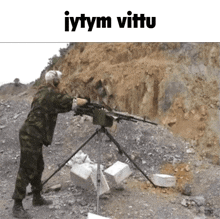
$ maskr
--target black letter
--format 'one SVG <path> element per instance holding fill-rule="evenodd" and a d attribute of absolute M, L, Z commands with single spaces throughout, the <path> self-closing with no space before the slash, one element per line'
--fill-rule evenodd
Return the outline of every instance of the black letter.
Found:
<path fill-rule="evenodd" d="M 139 19 L 138 15 L 136 14 L 134 14 L 133 18 L 134 24 L 134 28 L 137 28 L 138 26 L 137 22 Z"/>
<path fill-rule="evenodd" d="M 106 17 L 102 16 L 104 17 L 97 17 L 97 28 L 100 28 L 101 26 L 101 21 L 102 23 L 102 28 L 106 28 L 106 20 L 107 22 L 107 27 L 110 28 L 111 28 L 111 17 Z"/>
<path fill-rule="evenodd" d="M 144 23 L 145 19 L 144 14 L 141 14 L 140 18 L 141 24 L 141 26 L 139 27 L 144 28 Z"/>
<path fill-rule="evenodd" d="M 86 17 L 89 28 L 88 31 L 92 31 L 94 23 L 95 23 L 96 17 L 92 17 L 91 21 L 90 22 L 90 17 Z"/>
<path fill-rule="evenodd" d="M 85 28 L 85 19 L 86 21 L 87 17 L 85 17 L 85 14 L 81 14 L 81 19 L 80 17 L 81 23 L 81 27 L 84 28 Z"/>
<path fill-rule="evenodd" d="M 74 19 L 75 18 L 71 17 L 70 18 L 72 25 L 73 29 L 72 27 L 72 31 L 75 31 L 79 20 L 79 17 L 76 17 L 75 22 Z"/>
<path fill-rule="evenodd" d="M 124 28 L 126 21 L 127 17 L 123 17 L 123 19 L 122 19 L 119 17 L 117 17 L 117 18 L 119 25 L 120 28 Z"/>
<path fill-rule="evenodd" d="M 131 17 L 128 17 L 128 23 L 127 24 L 128 28 L 131 28 Z M 128 11 L 127 14 L 130 15 L 133 13 L 130 11 Z"/>
<path fill-rule="evenodd" d="M 67 17 L 65 17 L 65 31 L 69 31 L 69 18 Z M 65 11 L 65 15 L 68 16 L 69 15 L 69 11 Z"/>
<path fill-rule="evenodd" d="M 150 22 L 150 20 L 151 18 L 149 17 L 146 18 L 147 27 L 150 28 L 154 28 L 156 25 L 156 17 L 152 17 L 152 25 Z"/>

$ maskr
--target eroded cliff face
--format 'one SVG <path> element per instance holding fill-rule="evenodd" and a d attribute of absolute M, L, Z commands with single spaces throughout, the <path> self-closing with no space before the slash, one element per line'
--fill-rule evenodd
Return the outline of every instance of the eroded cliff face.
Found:
<path fill-rule="evenodd" d="M 90 97 L 92 101 L 98 101 L 103 100 L 106 104 L 115 109 L 146 117 L 168 127 L 174 133 L 181 136 L 186 139 L 191 141 L 200 155 L 212 158 L 215 162 L 219 162 L 219 129 L 220 131 L 219 117 L 220 95 L 219 97 L 220 76 L 219 53 L 219 43 L 78 43 L 61 59 L 56 64 L 53 68 L 63 72 L 63 77 L 61 88 L 74 95 L 82 97 Z"/>

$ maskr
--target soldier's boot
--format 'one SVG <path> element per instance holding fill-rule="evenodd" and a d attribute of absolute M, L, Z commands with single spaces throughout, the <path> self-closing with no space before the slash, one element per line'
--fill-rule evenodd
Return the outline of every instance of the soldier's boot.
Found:
<path fill-rule="evenodd" d="M 38 206 L 47 205 L 51 205 L 53 202 L 51 200 L 47 200 L 42 197 L 40 193 L 33 193 L 33 198 L 32 202 L 33 206 Z"/>
<path fill-rule="evenodd" d="M 22 200 L 15 200 L 14 205 L 12 210 L 13 216 L 13 217 L 18 218 L 20 218 L 31 219 L 32 217 L 28 212 L 24 210 L 22 203 Z"/>

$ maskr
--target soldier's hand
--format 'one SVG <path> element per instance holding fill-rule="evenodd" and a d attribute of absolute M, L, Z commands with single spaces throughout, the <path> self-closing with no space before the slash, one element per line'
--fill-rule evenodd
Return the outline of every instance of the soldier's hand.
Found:
<path fill-rule="evenodd" d="M 81 98 L 77 98 L 77 104 L 78 106 L 82 106 L 86 104 L 88 101 L 88 100 Z"/>

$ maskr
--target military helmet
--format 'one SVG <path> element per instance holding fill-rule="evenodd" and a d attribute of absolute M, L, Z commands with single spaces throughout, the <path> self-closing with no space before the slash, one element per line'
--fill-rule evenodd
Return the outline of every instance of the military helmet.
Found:
<path fill-rule="evenodd" d="M 57 79 L 61 79 L 62 73 L 59 71 L 55 70 L 51 70 L 49 71 L 45 74 L 45 78 L 46 82 L 47 83 L 51 81 L 54 81 L 52 80 L 59 78 Z"/>

